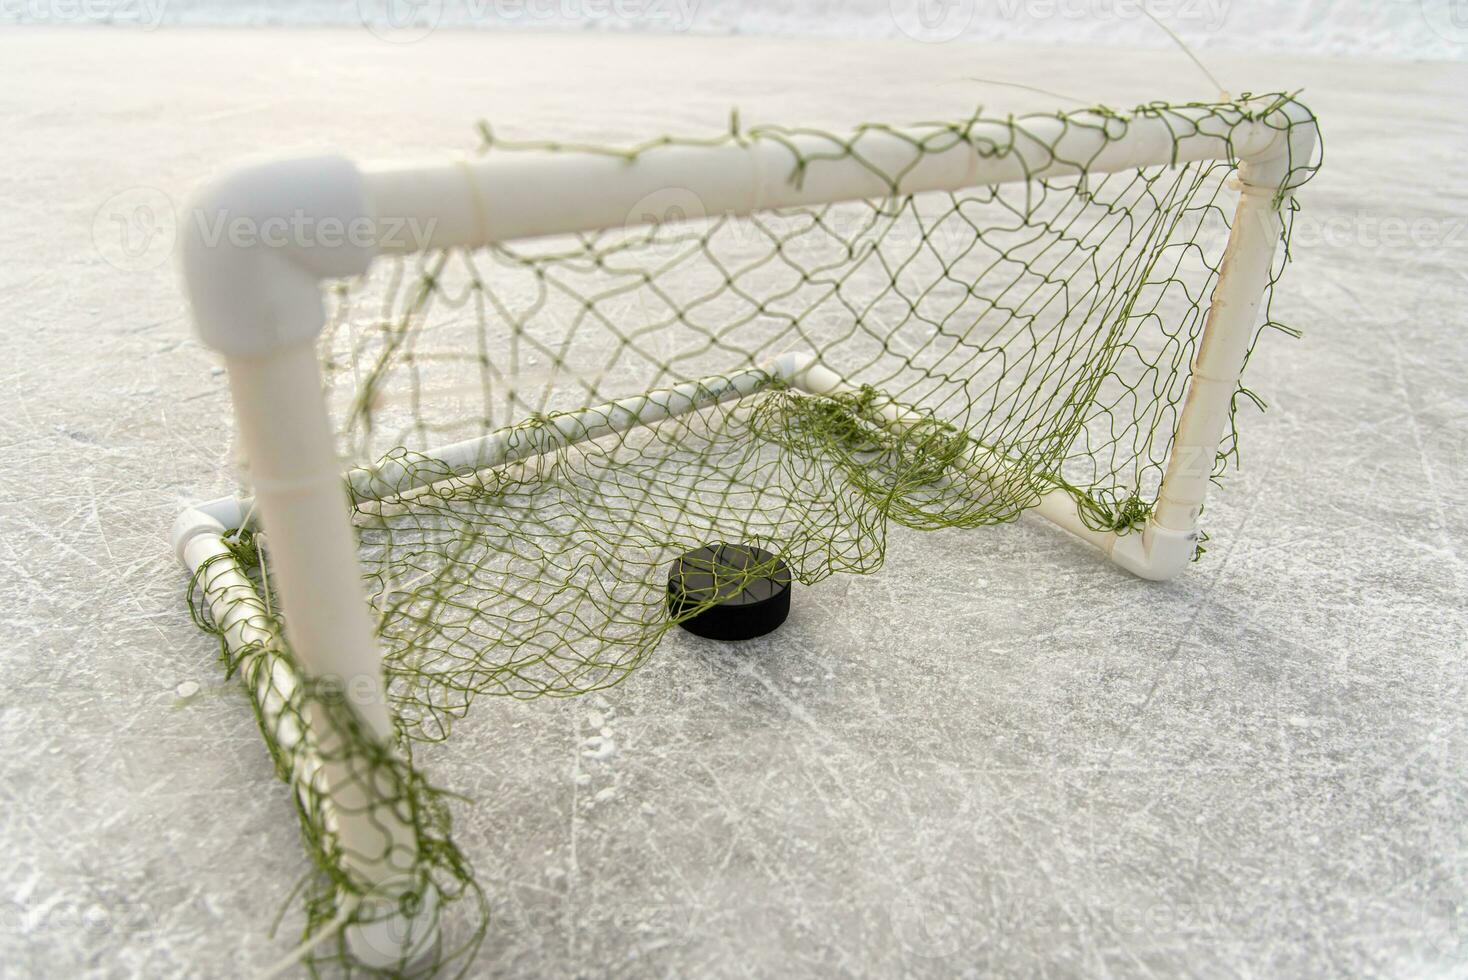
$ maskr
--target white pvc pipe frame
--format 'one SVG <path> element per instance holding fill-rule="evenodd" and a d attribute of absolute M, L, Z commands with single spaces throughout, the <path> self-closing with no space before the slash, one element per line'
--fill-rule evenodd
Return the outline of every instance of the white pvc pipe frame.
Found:
<path fill-rule="evenodd" d="M 379 253 L 460 247 L 635 224 L 639 205 L 669 188 L 698 200 L 707 216 L 882 198 L 894 190 L 883 174 L 902 174 L 899 191 L 907 194 L 1229 157 L 1238 159 L 1241 193 L 1156 506 L 1141 533 L 1098 532 L 1083 525 L 1073 500 L 1061 491 L 1041 495 L 1036 511 L 1098 547 L 1120 566 L 1147 579 L 1171 579 L 1192 559 L 1198 536 L 1197 521 L 1270 272 L 1292 169 L 1310 162 L 1317 137 L 1312 114 L 1293 101 L 1281 103 L 1266 121 L 1247 121 L 1236 109 L 1183 108 L 1130 118 L 1121 134 L 1103 117 L 1031 117 L 1019 127 L 978 122 L 944 149 L 924 148 L 892 131 L 869 129 L 858 135 L 860 154 L 831 159 L 829 138 L 799 135 L 788 139 L 811 163 L 794 183 L 792 148 L 772 139 L 647 149 L 634 160 L 588 151 L 494 153 L 475 161 L 359 168 L 339 157 L 274 162 L 243 169 L 208 187 L 194 200 L 181 242 L 185 279 L 199 336 L 226 357 L 238 422 L 256 494 L 252 502 L 227 497 L 180 514 L 172 536 L 180 559 L 191 571 L 210 561 L 202 583 L 210 607 L 230 646 L 270 642 L 260 598 L 222 543 L 222 536 L 256 513 L 268 536 L 271 574 L 287 618 L 286 633 L 301 669 L 313 677 L 336 677 L 349 690 L 367 728 L 383 741 L 393 734 L 374 626 L 362 581 L 314 347 L 323 324 L 322 280 L 363 273 Z M 471 472 L 753 393 L 775 378 L 817 395 L 850 389 L 840 377 L 812 357 L 795 352 L 761 368 L 696 382 L 559 417 L 551 435 L 518 444 L 502 433 L 433 452 L 458 472 Z M 357 798 L 334 819 L 352 872 L 390 894 L 417 849 L 405 815 Z M 372 792 L 352 776 L 349 760 L 309 766 L 294 778 L 299 794 Z M 400 922 L 377 935 L 349 934 L 354 952 L 370 961 L 395 962 L 424 937 L 406 939 Z M 390 463 L 385 470 L 353 472 L 348 479 L 359 498 L 405 488 Z M 292 679 L 259 677 L 255 692 L 272 730 L 290 729 L 268 687 L 292 687 Z M 208 237 L 222 217 L 261 232 L 243 239 Z M 293 227 L 314 228 L 316 241 L 266 235 Z M 410 243 L 402 231 L 408 220 L 432 234 Z M 381 855 L 384 830 L 392 837 L 391 853 Z"/>

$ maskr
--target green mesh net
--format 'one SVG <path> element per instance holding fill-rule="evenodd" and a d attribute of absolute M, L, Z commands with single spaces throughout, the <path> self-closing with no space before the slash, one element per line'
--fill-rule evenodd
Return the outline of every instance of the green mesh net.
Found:
<path fill-rule="evenodd" d="M 416 910 L 430 891 L 446 917 L 442 944 L 431 951 L 429 968 L 470 962 L 486 924 L 484 897 L 452 842 L 445 799 L 412 764 L 412 745 L 441 741 L 478 695 L 572 696 L 620 682 L 655 650 L 678 619 L 667 606 L 667 569 L 679 554 L 714 542 L 737 540 L 779 555 L 807 586 L 837 572 L 871 573 L 882 564 L 888 529 L 975 527 L 1014 520 L 1043 494 L 1063 490 L 1091 528 L 1129 532 L 1144 523 L 1155 502 L 1238 196 L 1229 184 L 1237 166 L 1221 135 L 1225 160 L 1093 173 L 931 194 L 896 194 L 902 174 L 884 174 L 890 197 L 811 209 L 776 210 L 739 218 L 702 212 L 698 200 L 676 190 L 654 196 L 622 229 L 379 261 L 369 277 L 338 285 L 320 347 L 400 741 L 392 752 L 354 735 L 330 746 L 313 739 L 307 718 L 314 710 L 355 733 L 346 700 L 301 681 L 281 636 L 269 587 L 269 547 L 247 528 L 231 536 L 227 561 L 250 575 L 261 605 L 254 639 L 224 643 L 230 670 L 244 673 L 281 775 L 301 784 L 310 759 L 339 756 L 363 783 L 389 795 L 419 838 L 396 909 Z M 370 909 L 327 811 L 312 793 L 299 793 L 301 826 L 314 864 L 307 897 L 310 961 L 367 969 L 345 937 Z M 828 160 L 860 157 L 865 134 L 907 133 L 919 152 L 968 140 L 976 117 L 924 127 L 866 127 L 847 137 L 769 127 L 731 131 L 710 141 L 666 139 L 625 150 L 506 141 L 482 126 L 483 153 L 559 150 L 625 156 L 627 167 L 668 144 L 772 141 L 789 149 L 789 180 L 798 181 Z M 1104 108 L 1060 117 L 1118 138 L 1138 115 L 1167 119 L 1180 140 L 1202 131 L 1196 109 L 1206 108 L 1211 133 L 1257 120 L 1283 129 L 1287 95 L 1193 108 L 1192 116 L 1158 104 L 1119 114 Z M 794 352 L 842 379 L 842 387 L 812 394 L 773 367 Z M 207 562 L 194 577 L 194 609 L 201 625 L 218 621 L 221 565 Z M 1035 139 L 1024 119 L 1003 120 L 1012 142 L 980 145 L 981 154 L 1002 156 Z M 495 465 L 469 466 L 440 448 L 474 441 Z M 1237 454 L 1236 432 L 1219 449 L 1215 475 Z M 827 150 L 796 151 L 794 138 L 818 136 Z M 1296 187 L 1317 164 L 1292 160 Z M 1279 200 L 1286 244 L 1293 198 Z"/>

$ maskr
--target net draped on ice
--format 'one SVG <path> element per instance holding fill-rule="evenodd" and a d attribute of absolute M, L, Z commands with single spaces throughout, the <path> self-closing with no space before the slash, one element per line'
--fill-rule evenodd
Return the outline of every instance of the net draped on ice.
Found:
<path fill-rule="evenodd" d="M 482 894 L 450 837 L 446 804 L 410 761 L 413 743 L 442 741 L 478 695 L 571 696 L 615 684 L 646 660 L 675 622 L 666 600 L 668 566 L 682 553 L 718 541 L 749 543 L 780 556 L 807 586 L 837 572 L 872 572 L 881 565 L 889 528 L 966 528 L 1011 521 L 1056 488 L 1071 496 L 1089 527 L 1125 531 L 1142 526 L 1154 505 L 1234 214 L 1236 161 L 1227 159 L 1101 173 L 1074 159 L 1076 175 L 913 195 L 901 193 L 902 172 L 880 174 L 893 193 L 878 200 L 732 216 L 706 212 L 696 195 L 673 187 L 649 196 L 618 229 L 379 260 L 369 275 L 333 288 L 320 354 L 349 482 L 352 512 L 401 743 L 396 754 L 319 742 L 305 716 L 330 711 L 353 732 L 348 701 L 298 676 L 270 602 L 260 624 L 270 638 L 226 653 L 259 703 L 273 696 L 296 723 L 285 739 L 262 711 L 262 728 L 284 777 L 324 754 L 352 755 L 362 781 L 388 780 L 420 838 L 407 904 L 431 888 L 444 901 Z M 831 160 L 861 159 L 867 133 L 906 134 L 915 158 L 972 139 L 981 156 L 1045 153 L 1025 118 L 1004 120 L 1008 143 L 970 137 L 974 119 L 900 129 L 870 125 L 845 138 L 802 129 L 738 129 L 708 141 L 664 139 L 628 150 L 509 142 L 482 127 L 483 153 L 594 152 L 623 157 L 628 168 L 668 145 L 773 142 L 788 149 L 789 181 L 799 182 Z M 323 934 L 317 960 L 352 957 L 326 930 L 361 915 L 342 898 L 360 892 L 320 800 L 300 793 L 301 824 L 317 870 L 308 893 L 308 935 Z M 1203 131 L 1197 118 L 1157 104 L 1123 113 L 1093 108 L 1059 118 L 1117 139 L 1137 115 L 1170 120 L 1179 140 Z M 1219 133 L 1252 120 L 1286 127 L 1285 95 L 1206 107 Z M 850 388 L 826 396 L 803 392 L 770 366 L 794 353 L 837 374 Z M 468 472 L 436 455 L 440 447 L 493 436 L 505 462 Z M 229 547 L 269 599 L 269 545 L 246 529 Z M 637 406 L 689 398 L 704 406 L 638 425 Z M 482 916 L 445 944 L 446 965 L 482 935 Z M 1237 453 L 1237 432 L 1227 434 L 1214 464 L 1217 475 Z M 1295 160 L 1286 187 L 1302 184 L 1319 162 Z M 1287 241 L 1294 200 L 1281 193 L 1280 235 Z M 196 619 L 211 627 L 210 607 L 195 598 Z M 1275 327 L 1266 295 L 1259 327 Z M 1278 251 L 1270 288 L 1288 258 Z"/>

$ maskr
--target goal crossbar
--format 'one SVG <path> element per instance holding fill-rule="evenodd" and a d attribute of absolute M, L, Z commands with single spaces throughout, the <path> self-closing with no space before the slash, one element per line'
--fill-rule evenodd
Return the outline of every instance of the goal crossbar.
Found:
<path fill-rule="evenodd" d="M 1022 126 L 980 121 L 934 130 L 910 131 L 887 127 L 867 127 L 852 134 L 846 145 L 859 146 L 859 155 L 833 156 L 829 137 L 792 132 L 754 132 L 745 139 L 712 145 L 673 145 L 638 154 L 635 166 L 623 155 L 562 149 L 487 156 L 473 161 L 373 165 L 362 168 L 366 192 L 378 214 L 413 217 L 432 232 L 425 237 L 392 234 L 380 242 L 384 252 L 415 251 L 424 248 L 479 247 L 498 242 L 623 227 L 638 220 L 638 203 L 670 187 L 689 193 L 707 215 L 743 216 L 761 211 L 1050 179 L 1082 173 L 1108 173 L 1158 165 L 1233 159 L 1259 166 L 1289 154 L 1291 133 L 1265 121 L 1248 122 L 1242 112 L 1222 113 L 1211 107 L 1181 107 L 1121 120 L 1106 114 L 1029 117 Z M 807 162 L 792 180 L 792 165 Z M 1265 184 L 1271 174 L 1256 175 Z"/>

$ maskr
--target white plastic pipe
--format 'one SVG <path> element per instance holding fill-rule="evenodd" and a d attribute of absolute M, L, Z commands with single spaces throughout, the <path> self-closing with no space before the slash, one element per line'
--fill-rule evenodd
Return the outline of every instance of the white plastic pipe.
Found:
<path fill-rule="evenodd" d="M 254 584 L 242 570 L 224 542 L 221 529 L 218 533 L 198 533 L 190 536 L 184 557 L 185 565 L 202 576 L 199 583 L 213 619 L 229 649 L 234 652 L 251 651 L 238 667 L 250 687 L 263 714 L 266 726 L 281 747 L 289 753 L 300 745 L 302 734 L 295 718 L 284 712 L 299 689 L 299 680 L 281 659 L 269 658 L 271 669 L 263 669 L 267 654 L 276 647 L 276 636 L 269 626 L 270 616 Z M 300 791 L 309 794 L 312 781 L 308 771 L 302 770 L 293 781 Z"/>
<path fill-rule="evenodd" d="M 421 456 L 433 464 L 421 466 L 395 457 L 373 466 L 353 468 L 344 477 L 351 492 L 358 500 L 380 500 L 427 487 L 451 476 L 462 477 L 660 421 L 759 393 L 778 380 L 811 395 L 855 394 L 859 389 L 819 363 L 811 353 L 789 352 L 760 367 L 698 379 L 661 390 L 551 417 L 543 427 L 497 430 L 480 437 L 426 450 Z M 1034 508 L 1037 514 L 1108 551 L 1116 533 L 1092 530 L 1082 522 L 1074 501 L 1059 489 L 1042 494 Z M 237 514 L 235 527 L 248 519 L 251 501 L 227 497 L 191 509 L 175 531 L 175 541 L 187 541 L 195 530 L 207 530 L 216 523 L 211 514 Z M 910 423 L 922 416 L 908 417 L 890 401 L 878 404 L 877 411 L 895 426 Z M 975 451 L 997 468 L 1012 469 L 1015 464 L 975 444 Z"/>
<path fill-rule="evenodd" d="M 341 580 L 333 574 L 343 567 L 356 567 L 356 544 L 346 519 L 347 499 L 343 491 L 332 432 L 323 403 L 318 362 L 313 346 L 300 345 L 266 358 L 230 358 L 229 375 L 241 436 L 263 526 L 270 539 L 273 569 L 285 614 L 287 637 L 313 677 L 351 685 L 351 701 L 373 734 L 384 742 L 394 735 L 376 663 L 364 664 L 355 651 L 376 646 L 375 628 L 356 577 Z"/>
<path fill-rule="evenodd" d="M 213 619 L 230 651 L 241 658 L 238 668 L 260 710 L 263 724 L 281 750 L 294 762 L 289 781 L 308 812 L 316 811 L 322 798 L 325 779 L 319 759 L 303 745 L 305 733 L 298 717 L 291 708 L 301 688 L 301 681 L 284 660 L 270 654 L 277 649 L 277 638 L 270 626 L 271 616 L 254 584 L 243 571 L 222 537 L 224 529 L 190 534 L 185 548 L 184 565 L 201 576 L 199 583 Z"/>
<path fill-rule="evenodd" d="M 493 152 L 475 161 L 378 165 L 364 169 L 363 178 L 383 233 L 378 246 L 385 252 L 480 246 L 494 242 L 634 225 L 665 218 L 661 212 L 646 213 L 646 204 L 675 189 L 687 218 L 748 214 L 763 209 L 808 206 L 885 197 L 895 193 L 887 174 L 901 174 L 900 194 L 943 191 L 1089 172 L 1111 172 L 1158 164 L 1226 158 L 1231 147 L 1241 158 L 1264 152 L 1281 134 L 1262 123 L 1242 123 L 1242 114 L 1207 108 L 1182 108 L 1126 121 L 1100 115 L 1026 118 L 1023 130 L 996 122 L 975 123 L 963 133 L 939 134 L 869 129 L 853 137 L 860 155 L 838 154 L 833 139 L 810 135 L 752 138 L 743 145 L 673 145 L 647 150 L 634 161 L 606 153 L 558 151 Z M 793 179 L 798 156 L 809 161 L 798 181 Z"/>
<path fill-rule="evenodd" d="M 1289 183 L 1296 170 L 1309 164 L 1318 142 L 1318 130 L 1309 112 L 1297 103 L 1289 103 L 1282 111 L 1291 124 L 1287 130 L 1275 130 L 1275 139 L 1243 155 L 1238 176 L 1241 192 L 1202 335 L 1194 355 L 1185 398 L 1156 505 L 1139 542 L 1126 542 L 1121 564 L 1140 561 L 1157 574 L 1180 571 L 1195 550 L 1199 521 L 1220 443 L 1232 411 L 1233 400 L 1259 320 L 1259 311 L 1270 277 L 1293 187 Z"/>
<path fill-rule="evenodd" d="M 710 376 L 669 388 L 551 417 L 542 428 L 500 430 L 478 437 L 426 451 L 423 457 L 441 465 L 415 466 L 398 459 L 350 471 L 346 479 L 357 499 L 378 500 L 430 486 L 450 475 L 461 477 L 554 451 L 760 393 L 777 380 L 808 394 L 827 396 L 857 393 L 859 389 L 819 362 L 813 353 L 789 352 L 764 365 L 726 375 Z M 1059 488 L 1041 494 L 1033 509 L 1037 514 L 1110 553 L 1119 536 L 1113 531 L 1097 531 L 1085 525 L 1074 500 Z M 875 408 L 897 431 L 927 417 L 903 411 L 894 400 L 879 400 Z M 974 443 L 973 450 L 991 468 L 1012 472 L 1017 464 Z"/>
<path fill-rule="evenodd" d="M 752 368 L 727 376 L 714 376 L 548 418 L 544 425 L 503 430 L 428 451 L 427 458 L 446 465 L 453 475 L 464 475 L 551 452 L 561 448 L 657 422 L 729 400 L 745 397 L 766 387 L 772 379 L 770 371 Z M 440 467 L 416 467 L 410 462 L 394 459 L 377 466 L 354 469 L 346 477 L 353 494 L 360 499 L 378 499 L 415 489 L 444 478 Z"/>
<path fill-rule="evenodd" d="M 1232 411 L 1232 402 L 1258 322 L 1260 305 L 1269 281 L 1276 245 L 1280 237 L 1283 219 L 1275 202 L 1276 188 L 1244 184 L 1204 328 L 1192 362 L 1187 391 L 1153 517 L 1159 527 L 1184 532 L 1197 526 L 1214 468 L 1218 446 Z"/>
<path fill-rule="evenodd" d="M 263 527 L 269 539 L 269 566 L 282 603 L 287 640 L 314 684 L 333 683 L 374 739 L 390 745 L 395 731 L 385 696 L 374 623 L 357 573 L 356 543 L 347 519 L 347 503 L 322 394 L 318 363 L 313 346 L 300 345 L 263 358 L 230 358 L 229 373 L 239 426 Z M 402 884 L 416 860 L 416 839 L 403 806 L 403 791 L 391 770 L 360 757 L 345 733 L 333 729 L 326 706 L 311 700 L 307 720 L 316 732 L 324 787 L 347 868 L 373 889 Z"/>

